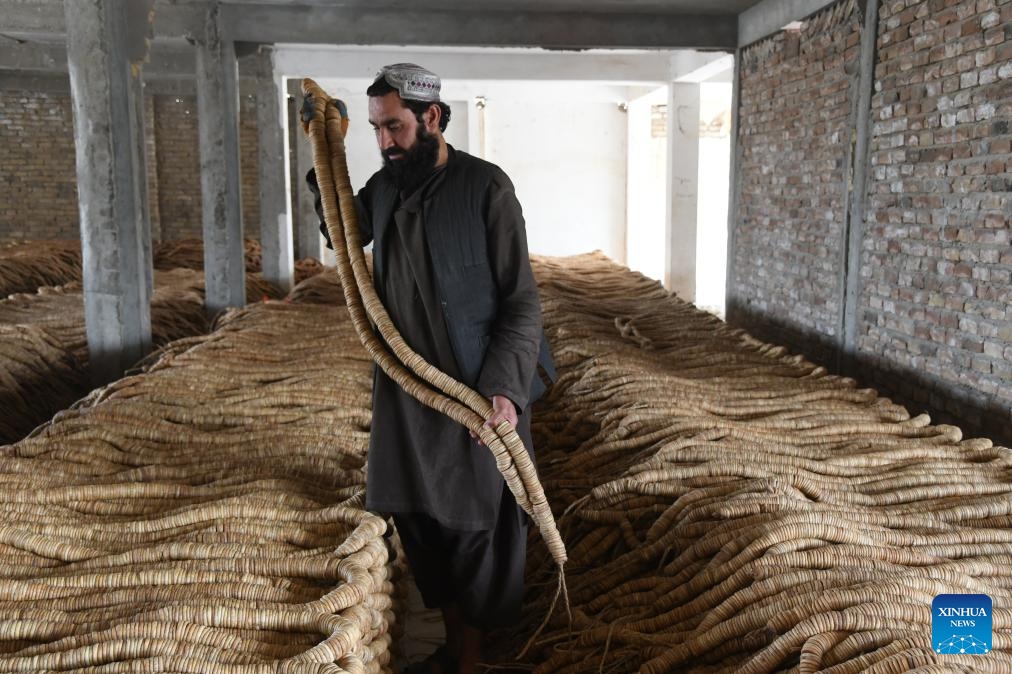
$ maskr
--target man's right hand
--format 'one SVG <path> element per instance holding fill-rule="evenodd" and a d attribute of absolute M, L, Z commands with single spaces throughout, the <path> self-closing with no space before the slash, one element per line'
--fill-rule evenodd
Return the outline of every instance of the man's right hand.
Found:
<path fill-rule="evenodd" d="M 484 428 L 494 429 L 503 421 L 509 422 L 511 426 L 516 428 L 518 421 L 516 406 L 507 396 L 493 395 L 491 399 L 493 410 L 488 420 L 484 424 Z M 469 431 L 472 438 L 476 439 L 480 445 L 484 445 L 484 443 L 478 435 L 472 431 Z"/>

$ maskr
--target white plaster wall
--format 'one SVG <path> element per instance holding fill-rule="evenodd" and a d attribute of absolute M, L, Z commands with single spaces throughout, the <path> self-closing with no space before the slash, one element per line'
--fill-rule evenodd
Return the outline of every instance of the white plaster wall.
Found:
<path fill-rule="evenodd" d="M 625 235 L 627 127 L 626 114 L 618 108 L 625 95 L 624 87 L 558 83 L 548 84 L 539 83 L 526 85 L 495 84 L 486 86 L 485 131 L 486 158 L 502 167 L 511 176 L 524 210 L 531 253 L 554 255 L 569 255 L 599 250 L 621 263 L 625 262 Z"/>
<path fill-rule="evenodd" d="M 728 177 L 730 156 L 729 118 L 731 99 L 731 85 L 727 83 L 701 83 L 700 88 L 700 124 L 696 245 L 696 305 L 722 316 L 724 308 L 727 232 Z M 665 272 L 665 212 L 664 203 L 667 178 L 665 160 L 666 138 L 650 138 L 650 105 L 667 105 L 667 88 L 663 87 L 630 102 L 629 116 L 628 223 L 628 267 L 654 279 L 663 280 Z"/>
<path fill-rule="evenodd" d="M 665 275 L 665 239 L 666 217 L 665 204 L 667 172 L 666 159 L 667 145 L 666 134 L 654 138 L 652 132 L 651 113 L 653 105 L 667 105 L 668 92 L 665 85 L 646 95 L 640 96 L 630 101 L 628 114 L 627 235 L 627 267 L 662 282 Z"/>
<path fill-rule="evenodd" d="M 724 316 L 727 254 L 727 223 L 730 159 L 730 111 L 732 91 L 730 83 L 702 83 L 700 94 L 700 119 L 704 126 L 701 130 L 699 158 L 699 202 L 697 214 L 696 306 Z"/>
<path fill-rule="evenodd" d="M 541 255 L 569 255 L 598 249 L 619 262 L 625 263 L 626 177 L 627 127 L 626 114 L 618 108 L 626 94 L 625 86 L 564 82 L 444 81 L 442 94 L 453 110 L 446 138 L 456 148 L 481 154 L 469 141 L 468 131 L 477 125 L 476 95 L 485 97 L 485 158 L 503 168 L 512 179 L 524 211 L 530 251 Z M 346 144 L 352 188 L 359 189 L 382 164 L 367 117 L 367 98 L 364 93 L 370 82 L 362 79 L 322 80 L 318 82 L 330 95 L 343 99 L 349 108 L 350 129 Z"/>

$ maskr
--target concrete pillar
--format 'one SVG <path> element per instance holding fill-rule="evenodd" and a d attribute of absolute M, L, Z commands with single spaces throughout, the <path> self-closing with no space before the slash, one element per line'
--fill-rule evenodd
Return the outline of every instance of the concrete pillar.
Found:
<path fill-rule="evenodd" d="M 853 159 L 853 179 L 849 188 L 849 204 L 844 245 L 845 254 L 841 266 L 844 270 L 843 297 L 841 317 L 840 361 L 837 368 L 846 375 L 856 375 L 855 364 L 857 351 L 858 327 L 861 275 L 861 256 L 865 231 L 865 218 L 867 194 L 867 178 L 870 162 L 871 110 L 878 29 L 878 0 L 867 0 L 864 4 L 864 21 L 861 34 L 861 57 L 854 112 L 855 145 Z"/>
<path fill-rule="evenodd" d="M 135 117 L 137 121 L 137 132 L 135 137 L 138 177 L 137 182 L 139 197 L 141 236 L 140 235 L 143 275 L 147 296 L 151 297 L 154 291 L 153 269 L 152 232 L 152 223 L 148 184 L 146 140 L 145 131 L 146 127 L 144 114 L 145 104 L 144 85 L 138 73 L 137 77 L 130 77 L 130 97 L 135 109 Z"/>
<path fill-rule="evenodd" d="M 65 3 L 69 70 L 73 108 L 80 215 L 86 330 L 93 383 L 102 384 L 117 378 L 150 350 L 150 259 L 145 253 L 144 219 L 140 185 L 145 179 L 145 168 L 138 151 L 141 126 L 137 113 L 140 108 L 131 97 L 139 95 L 140 57 L 136 59 L 130 35 L 145 33 L 133 24 L 128 8 L 130 0 L 80 0 Z"/>
<path fill-rule="evenodd" d="M 698 198 L 700 91 L 699 83 L 670 83 L 667 109 L 668 165 L 665 286 L 684 300 L 695 301 L 696 271 L 696 239 Z"/>
<path fill-rule="evenodd" d="M 239 155 L 238 66 L 233 42 L 223 39 L 219 18 L 220 6 L 215 2 L 206 15 L 202 39 L 197 45 L 197 87 L 202 197 L 205 283 L 205 305 L 209 313 L 215 313 L 225 308 L 245 305 L 245 263 L 241 200 Z"/>
<path fill-rule="evenodd" d="M 740 119 L 741 75 L 742 49 L 737 49 L 735 56 L 735 61 L 732 90 L 731 158 L 730 162 L 726 276 L 725 291 L 725 318 L 731 322 L 739 304 L 736 292 L 736 268 L 735 263 L 742 190 L 741 174 L 743 158 L 743 146 L 739 139 Z"/>
<path fill-rule="evenodd" d="M 762 0 L 741 12 L 738 16 L 738 47 L 743 48 L 768 36 L 778 32 L 791 22 L 803 19 L 838 1 L 839 0 Z"/>
<path fill-rule="evenodd" d="M 258 127 L 260 186 L 260 236 L 262 251 L 262 276 L 286 292 L 292 289 L 294 266 L 292 239 L 291 213 L 288 204 L 288 185 L 290 181 L 288 155 L 288 135 L 286 130 L 287 102 L 282 92 L 280 79 L 275 77 L 273 47 L 261 46 L 257 59 L 257 85 L 256 92 Z"/>
<path fill-rule="evenodd" d="M 296 192 L 292 199 L 297 203 L 297 221 L 294 226 L 295 234 L 295 259 L 312 257 L 322 261 L 324 247 L 319 228 L 319 219 L 315 211 L 313 196 L 306 185 L 305 176 L 313 166 L 312 152 L 309 140 L 300 127 L 295 130 L 297 139 L 295 149 L 297 174 L 294 181 Z M 301 78 L 293 78 L 288 81 L 288 93 L 295 98 L 296 117 L 291 123 L 300 125 L 299 116 L 302 105 Z"/>

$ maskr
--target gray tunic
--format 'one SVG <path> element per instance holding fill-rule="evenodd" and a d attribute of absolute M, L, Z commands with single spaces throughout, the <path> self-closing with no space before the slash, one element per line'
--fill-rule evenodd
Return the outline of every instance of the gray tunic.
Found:
<path fill-rule="evenodd" d="M 464 530 L 491 529 L 496 523 L 504 483 L 489 449 L 478 444 L 463 426 L 414 400 L 377 368 L 374 381 L 373 412 L 367 478 L 367 508 L 382 512 L 425 513 L 449 528 Z M 387 227 L 383 243 L 383 277 L 374 279 L 377 290 L 395 326 L 408 344 L 428 361 L 458 380 L 460 376 L 433 276 L 433 260 L 425 239 L 424 205 L 443 185 L 446 170 L 440 169 L 416 192 L 402 196 Z M 504 174 L 490 185 L 486 227 L 489 263 L 501 294 L 538 297 L 528 257 L 522 212 L 508 179 Z M 498 393 L 525 404 L 530 382 L 522 381 L 515 354 L 495 352 L 496 335 L 492 335 L 477 388 L 486 398 Z M 540 311 L 504 327 L 532 335 L 535 345 L 541 330 Z M 530 452 L 530 407 L 520 413 L 518 431 Z M 532 363 L 537 357 L 536 350 L 529 355 Z"/>

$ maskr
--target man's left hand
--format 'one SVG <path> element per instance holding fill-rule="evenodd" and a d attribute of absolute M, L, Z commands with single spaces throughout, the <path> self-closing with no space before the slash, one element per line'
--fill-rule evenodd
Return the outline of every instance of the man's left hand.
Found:
<path fill-rule="evenodd" d="M 502 421 L 507 421 L 515 428 L 517 424 L 517 414 L 515 405 L 509 398 L 499 395 L 493 395 L 491 399 L 493 410 L 491 415 L 488 420 L 484 423 L 484 427 L 492 429 L 496 428 Z M 471 432 L 472 437 L 476 438 L 480 444 L 485 445 L 475 433 Z"/>

